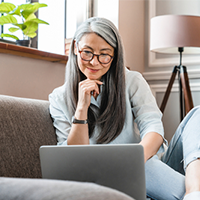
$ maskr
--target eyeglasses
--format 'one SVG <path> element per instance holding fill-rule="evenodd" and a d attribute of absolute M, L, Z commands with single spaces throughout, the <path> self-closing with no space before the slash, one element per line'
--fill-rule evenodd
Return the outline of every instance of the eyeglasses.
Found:
<path fill-rule="evenodd" d="M 78 50 L 78 51 L 80 54 L 82 60 L 86 61 L 90 61 L 95 57 L 93 56 L 97 56 L 97 58 L 99 62 L 99 63 L 103 64 L 107 64 L 110 63 L 110 62 L 113 58 L 114 57 L 108 54 L 95 54 L 90 51 L 83 50 L 83 51 Z"/>

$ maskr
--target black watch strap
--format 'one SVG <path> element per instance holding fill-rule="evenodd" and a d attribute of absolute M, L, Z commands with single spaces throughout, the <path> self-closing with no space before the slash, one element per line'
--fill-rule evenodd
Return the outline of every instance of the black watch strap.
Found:
<path fill-rule="evenodd" d="M 73 115 L 72 119 L 72 123 L 77 124 L 87 124 L 88 123 L 87 120 L 80 120 L 76 119 Z"/>

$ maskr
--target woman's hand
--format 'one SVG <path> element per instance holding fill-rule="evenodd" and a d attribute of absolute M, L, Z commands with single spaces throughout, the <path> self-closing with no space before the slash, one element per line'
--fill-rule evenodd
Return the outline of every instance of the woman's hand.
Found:
<path fill-rule="evenodd" d="M 76 107 L 86 108 L 87 110 L 90 104 L 91 99 L 91 95 L 93 95 L 95 99 L 96 98 L 100 92 L 99 90 L 99 86 L 97 85 L 101 85 L 103 84 L 102 82 L 98 80 L 93 80 L 87 79 L 79 83 L 78 104 L 78 106 Z"/>
<path fill-rule="evenodd" d="M 87 119 L 87 115 L 88 107 L 90 106 L 91 100 L 91 95 L 93 95 L 95 99 L 99 94 L 100 93 L 99 89 L 99 85 L 100 85 L 104 84 L 102 82 L 98 80 L 93 80 L 87 79 L 79 83 L 78 100 L 77 108 L 75 113 L 75 117 L 80 120 L 84 120 Z"/>

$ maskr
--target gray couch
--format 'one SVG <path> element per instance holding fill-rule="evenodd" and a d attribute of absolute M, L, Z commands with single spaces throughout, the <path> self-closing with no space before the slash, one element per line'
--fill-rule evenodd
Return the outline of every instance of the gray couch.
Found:
<path fill-rule="evenodd" d="M 48 109 L 49 105 L 48 101 L 37 100 L 0 95 L 0 200 L 35 200 L 46 199 L 46 200 L 53 199 L 62 200 L 60 199 L 75 200 L 133 200 L 130 197 L 118 191 L 92 183 L 82 183 L 70 181 L 50 180 L 41 179 L 41 173 L 39 155 L 39 147 L 42 145 L 56 145 L 56 139 L 55 132 Z"/>

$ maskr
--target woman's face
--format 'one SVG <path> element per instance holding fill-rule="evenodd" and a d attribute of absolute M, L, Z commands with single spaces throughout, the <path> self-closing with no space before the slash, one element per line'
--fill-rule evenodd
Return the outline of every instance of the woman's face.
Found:
<path fill-rule="evenodd" d="M 75 43 L 75 48 L 74 52 L 77 56 L 77 60 L 79 68 L 84 75 L 89 79 L 94 80 L 100 80 L 103 75 L 106 74 L 110 67 L 113 59 L 114 53 L 114 48 L 108 44 L 105 40 L 96 34 L 94 33 L 91 33 L 84 35 L 78 43 L 77 47 Z M 111 61 L 106 64 L 100 63 L 97 57 L 95 55 L 91 61 L 86 61 L 82 59 L 84 54 L 85 55 L 92 55 L 91 53 L 99 55 L 104 59 L 104 56 L 108 57 L 109 60 L 111 57 Z M 81 51 L 84 53 L 80 54 L 80 52 Z"/>

